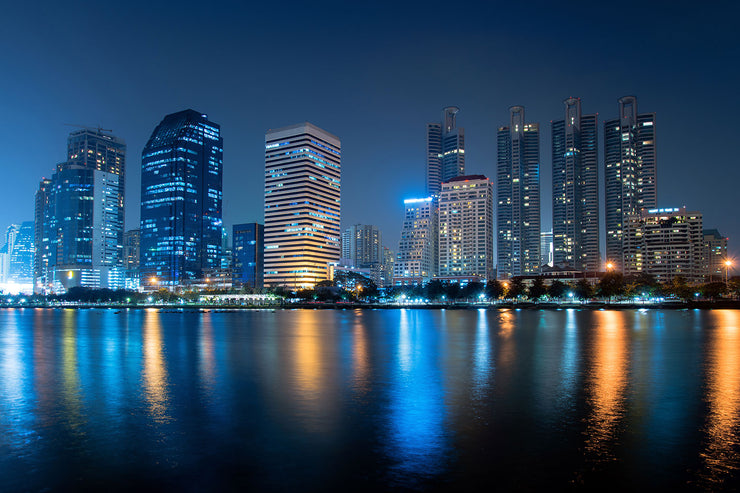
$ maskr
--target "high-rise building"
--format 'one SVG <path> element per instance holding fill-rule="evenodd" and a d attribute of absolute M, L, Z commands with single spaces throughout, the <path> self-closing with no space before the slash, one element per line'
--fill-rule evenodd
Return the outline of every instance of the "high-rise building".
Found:
<path fill-rule="evenodd" d="M 492 185 L 489 179 L 482 175 L 468 175 L 453 178 L 443 183 L 439 200 L 438 239 L 439 257 L 439 277 L 467 277 L 476 276 L 486 279 L 491 278 L 493 271 L 493 196 Z"/>
<path fill-rule="evenodd" d="M 620 271 L 623 267 L 623 240 L 624 226 L 628 217 L 639 214 L 644 210 L 656 208 L 657 199 L 656 113 L 638 113 L 636 97 L 628 96 L 619 99 L 619 117 L 605 122 L 604 126 L 605 158 L 605 204 L 606 252 L 607 261 L 614 263 Z"/>
<path fill-rule="evenodd" d="M 497 274 L 500 279 L 507 279 L 515 276 L 537 274 L 540 267 L 540 167 L 539 123 L 525 123 L 524 106 L 515 106 L 510 109 L 510 125 L 498 128 L 497 137 Z"/>
<path fill-rule="evenodd" d="M 426 175 L 427 185 L 427 194 L 431 196 L 440 194 L 441 184 L 457 176 L 465 175 L 465 160 L 464 129 L 456 127 L 456 116 L 459 111 L 458 107 L 451 106 L 443 109 L 441 123 L 428 123 L 426 128 L 427 132 L 426 142 L 427 146 L 427 171 Z"/>
<path fill-rule="evenodd" d="M 89 169 L 93 169 L 117 175 L 119 176 L 119 187 L 116 212 L 120 216 L 118 220 L 123 228 L 125 211 L 124 206 L 126 168 L 125 164 L 126 148 L 125 142 L 101 129 L 84 128 L 70 133 L 67 144 L 67 163 Z M 123 229 L 115 233 L 119 236 L 117 244 L 122 245 L 123 239 Z"/>
<path fill-rule="evenodd" d="M 638 214 L 626 217 L 624 239 L 624 275 L 633 275 L 644 273 L 652 275 L 658 282 L 669 283 L 676 277 L 680 276 L 690 283 L 701 283 L 704 278 L 704 251 L 702 221 L 702 213 L 688 211 L 684 208 L 644 209 Z"/>
<path fill-rule="evenodd" d="M 51 280 L 49 266 L 52 252 L 51 245 L 51 239 L 53 227 L 52 223 L 54 219 L 52 213 L 52 180 L 43 178 L 40 183 L 38 189 L 35 194 L 34 205 L 34 293 L 41 294 L 49 293 Z"/>
<path fill-rule="evenodd" d="M 551 267 L 554 265 L 554 257 L 553 234 L 553 230 L 548 232 L 541 232 L 541 243 L 540 247 L 541 253 L 541 260 L 540 262 L 542 266 L 547 265 Z"/>
<path fill-rule="evenodd" d="M 189 285 L 203 278 L 205 272 L 220 269 L 222 242 L 222 197 L 223 143 L 219 125 L 209 120 L 206 115 L 189 109 L 166 116 L 154 130 L 142 153 L 141 202 L 141 254 L 140 265 L 141 285 L 146 289 L 177 288 Z"/>
<path fill-rule="evenodd" d="M 268 286 L 284 286 L 292 288 L 311 288 L 318 282 L 329 278 L 329 263 L 337 262 L 340 258 L 341 182 L 341 144 L 339 138 L 305 121 L 305 123 L 268 131 L 265 138 L 265 226 L 264 283 Z"/>
<path fill-rule="evenodd" d="M 599 237 L 598 132 L 597 114 L 582 115 L 580 99 L 571 97 L 565 100 L 565 118 L 552 122 L 553 250 L 555 265 L 566 265 L 581 271 L 597 272 L 600 266 Z"/>
<path fill-rule="evenodd" d="M 11 224 L 6 230 L 4 246 L 0 247 L 0 283 L 3 284 L 8 283 L 10 279 L 10 274 L 11 258 L 20 229 L 20 225 L 16 224 Z"/>
<path fill-rule="evenodd" d="M 22 287 L 25 292 L 32 292 L 33 278 L 34 242 L 34 221 L 26 221 L 21 223 L 11 249 L 8 281 Z"/>
<path fill-rule="evenodd" d="M 408 199 L 404 201 L 405 210 L 403 225 L 399 242 L 397 257 L 393 269 L 393 285 L 407 285 L 420 284 L 427 281 L 434 275 L 433 268 L 436 228 L 437 219 L 436 217 L 437 205 L 432 197 L 416 199 Z"/>
<path fill-rule="evenodd" d="M 703 259 L 705 282 L 714 282 L 724 280 L 726 266 L 725 263 L 727 259 L 728 238 L 722 236 L 717 229 L 703 230 Z"/>
<path fill-rule="evenodd" d="M 233 255 L 232 286 L 239 287 L 262 288 L 264 284 L 264 226 L 258 223 L 233 224 Z"/>
<path fill-rule="evenodd" d="M 382 263 L 383 259 L 382 252 L 382 236 L 381 232 L 377 226 L 356 224 L 345 229 L 342 233 L 342 251 L 341 258 L 351 260 L 354 266 L 360 268 L 371 268 Z"/>
<path fill-rule="evenodd" d="M 123 287 L 122 252 L 122 215 L 119 210 L 120 186 L 119 175 L 70 163 L 62 163 L 52 178 L 52 208 L 51 254 L 49 258 L 49 267 L 52 272 L 50 290 L 57 292 L 75 287 L 104 288 L 118 289 Z"/>
<path fill-rule="evenodd" d="M 384 246 L 383 249 L 383 260 L 380 267 L 378 287 L 389 287 L 393 285 L 393 277 L 395 258 L 395 252 L 392 250 Z"/>
<path fill-rule="evenodd" d="M 123 265 L 125 280 L 125 289 L 138 290 L 140 286 L 140 279 L 139 270 L 141 250 L 140 251 L 141 233 L 141 229 L 133 229 L 124 233 L 123 250 Z"/>

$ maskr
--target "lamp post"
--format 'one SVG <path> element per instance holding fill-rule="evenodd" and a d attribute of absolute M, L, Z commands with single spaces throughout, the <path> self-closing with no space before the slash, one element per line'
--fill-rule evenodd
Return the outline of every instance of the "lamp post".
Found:
<path fill-rule="evenodd" d="M 730 259 L 726 259 L 724 262 L 725 268 L 725 281 L 726 287 L 730 288 L 729 287 L 728 278 L 729 269 L 732 265 L 732 261 Z"/>

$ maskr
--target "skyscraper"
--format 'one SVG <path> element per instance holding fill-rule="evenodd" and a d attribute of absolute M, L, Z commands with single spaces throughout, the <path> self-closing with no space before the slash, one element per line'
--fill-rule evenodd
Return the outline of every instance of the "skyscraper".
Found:
<path fill-rule="evenodd" d="M 342 258 L 351 260 L 354 266 L 360 268 L 370 268 L 383 262 L 382 241 L 382 236 L 381 232 L 377 226 L 356 224 L 345 229 L 342 233 Z"/>
<path fill-rule="evenodd" d="M 50 179 L 43 178 L 40 183 L 38 189 L 35 194 L 34 205 L 34 293 L 41 294 L 45 294 L 49 291 L 51 279 L 49 268 L 51 252 L 51 244 L 52 226 L 51 221 L 53 221 L 51 196 L 52 198 L 52 183 Z"/>
<path fill-rule="evenodd" d="M 243 286 L 254 288 L 262 288 L 264 284 L 264 225 L 257 223 L 233 224 L 233 258 L 232 285 L 236 287 Z"/>
<path fill-rule="evenodd" d="M 123 288 L 122 253 L 122 215 L 120 211 L 120 175 L 70 163 L 61 163 L 52 178 L 52 191 L 49 223 L 51 227 L 50 240 L 49 270 L 51 274 L 46 288 L 56 292 L 76 287 L 105 288 Z"/>
<path fill-rule="evenodd" d="M 540 177 L 539 123 L 525 123 L 524 106 L 515 106 L 510 109 L 510 126 L 499 127 L 497 137 L 497 261 L 497 276 L 501 279 L 507 279 L 513 276 L 525 275 L 538 273 L 540 265 Z"/>
<path fill-rule="evenodd" d="M 102 129 L 84 128 L 70 133 L 67 144 L 67 162 L 71 165 L 76 165 L 84 168 L 97 170 L 117 175 L 119 176 L 117 207 L 116 212 L 120 216 L 117 220 L 122 225 L 120 231 L 115 232 L 119 236 L 117 244 L 122 245 L 123 239 L 125 183 L 126 169 L 125 163 L 126 145 L 124 141 L 108 133 Z"/>
<path fill-rule="evenodd" d="M 434 250 L 436 245 L 434 238 L 436 234 L 436 213 L 437 207 L 432 197 L 416 199 L 408 199 L 404 201 L 405 210 L 403 225 L 399 242 L 397 257 L 393 267 L 393 285 L 407 285 L 420 284 L 429 280 L 433 275 Z"/>
<path fill-rule="evenodd" d="M 329 263 L 338 261 L 340 257 L 341 181 L 341 144 L 339 138 L 305 121 L 300 124 L 269 131 L 265 137 L 265 268 L 264 283 L 268 286 L 284 286 L 294 288 L 309 288 L 318 282 L 329 278 Z"/>
<path fill-rule="evenodd" d="M 142 153 L 141 204 L 141 260 L 140 265 L 141 285 L 147 289 L 183 287 L 203 277 L 203 270 L 211 271 L 220 267 L 222 234 L 222 185 L 223 143 L 219 125 L 208 120 L 207 116 L 190 109 L 166 116 L 155 129 Z"/>
<path fill-rule="evenodd" d="M 9 276 L 6 280 L 19 286 L 26 292 L 32 292 L 33 278 L 34 242 L 34 221 L 26 221 L 21 223 L 12 246 L 12 250 L 8 252 L 10 255 Z"/>
<path fill-rule="evenodd" d="M 552 122 L 552 139 L 553 235 L 554 263 L 560 265 L 564 264 L 582 271 L 598 271 L 600 266 L 599 239 L 599 208 L 597 114 L 582 115 L 580 99 L 571 97 L 565 100 L 565 119 Z"/>
<path fill-rule="evenodd" d="M 427 194 L 431 196 L 440 194 L 442 183 L 454 177 L 464 175 L 465 169 L 464 138 L 464 129 L 456 127 L 456 115 L 459 111 L 458 107 L 451 106 L 443 109 L 441 123 L 427 123 L 427 177 Z"/>
<path fill-rule="evenodd" d="M 438 246 L 439 250 L 439 276 L 444 277 L 466 277 L 475 276 L 485 279 L 491 278 L 493 270 L 493 196 L 492 185 L 489 179 L 482 175 L 457 176 L 442 184 L 439 202 Z"/>
<path fill-rule="evenodd" d="M 139 276 L 141 231 L 140 229 L 133 229 L 124 233 L 123 250 L 123 265 L 125 276 L 125 285 L 126 289 L 138 290 L 140 286 L 140 276 Z"/>
<path fill-rule="evenodd" d="M 604 122 L 605 142 L 605 199 L 606 253 L 607 261 L 616 264 L 619 270 L 623 270 L 623 240 L 624 226 L 629 216 L 640 214 L 642 209 L 654 209 L 657 203 L 657 171 L 655 113 L 638 113 L 636 97 L 627 96 L 619 99 L 619 118 Z"/>

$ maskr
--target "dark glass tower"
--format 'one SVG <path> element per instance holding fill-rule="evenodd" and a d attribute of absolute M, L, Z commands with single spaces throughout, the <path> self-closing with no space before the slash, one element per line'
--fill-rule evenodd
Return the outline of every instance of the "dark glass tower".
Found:
<path fill-rule="evenodd" d="M 441 190 L 441 184 L 455 177 L 465 175 L 464 133 L 464 129 L 456 127 L 456 115 L 459 111 L 458 107 L 451 106 L 443 109 L 441 123 L 427 123 L 427 195 L 438 195 Z"/>
<path fill-rule="evenodd" d="M 262 288 L 264 284 L 264 226 L 258 222 L 233 225 L 233 270 L 232 285 L 237 286 L 242 286 L 254 288 Z"/>
<path fill-rule="evenodd" d="M 569 98 L 564 101 L 565 105 L 565 119 L 552 122 L 553 204 L 553 260 L 555 264 L 564 264 L 581 271 L 598 271 L 600 266 L 599 237 L 598 152 L 597 114 L 582 115 L 580 98 Z"/>
<path fill-rule="evenodd" d="M 192 110 L 186 110 L 166 116 L 153 132 L 142 153 L 141 230 L 141 260 L 140 264 L 141 286 L 148 289 L 183 287 L 192 281 L 202 278 L 204 270 L 218 269 L 220 265 L 222 234 L 222 172 L 223 140 L 220 135 L 220 126 L 208 120 L 206 115 Z"/>
<path fill-rule="evenodd" d="M 640 214 L 643 209 L 648 210 L 657 207 L 657 169 L 655 124 L 656 120 L 655 113 L 638 114 L 636 97 L 631 96 L 619 98 L 619 118 L 604 122 L 605 150 L 605 199 L 606 253 L 607 261 L 615 264 L 618 270 L 623 270 L 623 243 L 624 229 L 628 217 Z"/>
<path fill-rule="evenodd" d="M 540 263 L 540 174 L 539 123 L 525 123 L 523 106 L 515 106 L 510 109 L 510 125 L 498 128 L 497 141 L 497 275 L 501 280 L 515 276 L 539 273 Z"/>

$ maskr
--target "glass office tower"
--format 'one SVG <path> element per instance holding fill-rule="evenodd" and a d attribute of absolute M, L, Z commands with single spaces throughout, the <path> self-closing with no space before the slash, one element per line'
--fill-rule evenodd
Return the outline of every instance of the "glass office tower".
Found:
<path fill-rule="evenodd" d="M 219 125 L 208 120 L 208 116 L 190 109 L 166 116 L 153 132 L 142 153 L 141 204 L 141 257 L 140 266 L 141 286 L 146 289 L 180 288 L 203 277 L 203 270 L 219 269 L 222 245 L 222 187 L 223 143 Z"/>
<path fill-rule="evenodd" d="M 233 224 L 233 233 L 232 264 L 233 268 L 232 275 L 232 285 L 254 288 L 262 288 L 264 284 L 264 225 L 257 223 Z"/>

